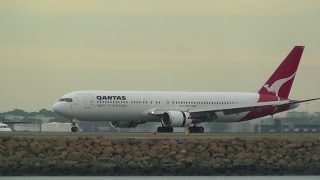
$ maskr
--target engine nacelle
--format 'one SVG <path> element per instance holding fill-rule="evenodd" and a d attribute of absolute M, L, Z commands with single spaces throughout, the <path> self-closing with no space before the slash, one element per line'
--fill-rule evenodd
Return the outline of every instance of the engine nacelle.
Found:
<path fill-rule="evenodd" d="M 178 111 L 170 111 L 163 113 L 162 118 L 162 125 L 165 127 L 189 127 L 191 125 L 192 121 L 192 119 L 190 113 L 186 112 Z"/>
<path fill-rule="evenodd" d="M 120 128 L 132 128 L 137 127 L 138 123 L 139 122 L 124 122 L 114 121 L 110 121 L 111 126 L 115 128 L 115 127 Z"/>

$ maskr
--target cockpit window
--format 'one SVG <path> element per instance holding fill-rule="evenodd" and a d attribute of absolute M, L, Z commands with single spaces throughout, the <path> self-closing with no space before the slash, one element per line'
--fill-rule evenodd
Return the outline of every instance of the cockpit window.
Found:
<path fill-rule="evenodd" d="M 73 102 L 72 98 L 62 98 L 58 101 L 62 102 L 64 101 L 67 102 Z"/>
<path fill-rule="evenodd" d="M 67 103 L 68 102 L 72 102 L 73 100 L 70 98 L 66 98 Z"/>

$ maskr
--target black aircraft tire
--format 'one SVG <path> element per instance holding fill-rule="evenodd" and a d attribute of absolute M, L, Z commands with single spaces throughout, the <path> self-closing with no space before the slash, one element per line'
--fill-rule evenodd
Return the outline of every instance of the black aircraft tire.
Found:
<path fill-rule="evenodd" d="M 193 127 L 189 127 L 189 129 L 188 127 L 189 133 L 194 133 L 194 128 Z"/>
<path fill-rule="evenodd" d="M 204 131 L 204 127 L 201 126 L 197 128 L 199 128 L 199 133 L 203 133 Z"/>
<path fill-rule="evenodd" d="M 162 133 L 172 133 L 173 132 L 173 128 L 171 127 L 158 127 L 157 130 L 157 132 Z"/>
<path fill-rule="evenodd" d="M 190 127 L 188 128 L 190 133 L 203 133 L 204 132 L 204 128 L 202 126 L 198 127 L 194 126 L 195 127 Z"/>
<path fill-rule="evenodd" d="M 78 130 L 78 128 L 74 126 L 75 127 L 71 127 L 71 131 L 73 132 L 77 132 Z"/>

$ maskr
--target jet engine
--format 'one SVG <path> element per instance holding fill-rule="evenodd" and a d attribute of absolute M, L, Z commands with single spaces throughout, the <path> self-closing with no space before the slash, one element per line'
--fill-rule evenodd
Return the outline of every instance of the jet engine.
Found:
<path fill-rule="evenodd" d="M 186 112 L 178 111 L 169 111 L 164 113 L 163 113 L 161 122 L 164 127 L 188 127 L 191 125 L 192 121 L 192 119 L 190 113 Z"/>
<path fill-rule="evenodd" d="M 124 122 L 114 121 L 110 121 L 111 126 L 115 128 L 115 127 L 120 128 L 132 128 L 137 127 L 138 123 L 139 122 Z"/>

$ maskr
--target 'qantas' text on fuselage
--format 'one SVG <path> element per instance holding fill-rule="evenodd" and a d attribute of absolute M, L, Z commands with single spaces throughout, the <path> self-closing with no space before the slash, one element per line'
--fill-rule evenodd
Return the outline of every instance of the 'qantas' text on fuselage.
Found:
<path fill-rule="evenodd" d="M 126 100 L 126 96 L 97 96 L 96 98 L 99 100 Z"/>

